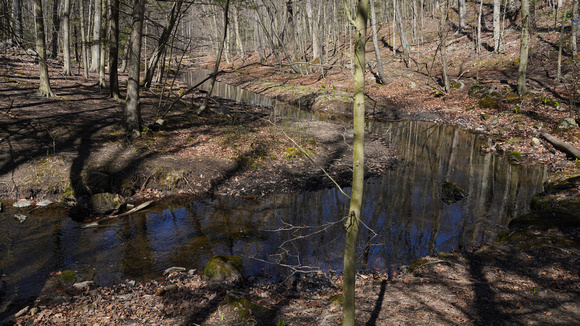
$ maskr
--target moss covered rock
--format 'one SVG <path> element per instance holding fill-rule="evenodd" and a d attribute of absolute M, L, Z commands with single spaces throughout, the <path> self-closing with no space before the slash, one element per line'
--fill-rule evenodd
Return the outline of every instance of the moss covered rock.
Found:
<path fill-rule="evenodd" d="M 560 133 L 569 131 L 577 128 L 577 123 L 575 119 L 573 118 L 563 118 L 554 129 L 555 134 L 556 133 Z"/>
<path fill-rule="evenodd" d="M 478 104 L 481 109 L 492 109 L 497 110 L 501 107 L 500 106 L 499 100 L 495 97 L 489 96 L 485 96 L 479 100 Z"/>
<path fill-rule="evenodd" d="M 125 202 L 124 198 L 118 194 L 106 193 L 100 193 L 92 196 L 89 201 L 89 205 L 92 212 L 98 214 L 102 215 L 103 214 L 107 214 L 119 209 Z"/>
<path fill-rule="evenodd" d="M 485 88 L 483 86 L 479 85 L 474 85 L 470 87 L 468 91 L 469 96 L 473 97 L 477 97 L 484 93 L 485 92 Z"/>
<path fill-rule="evenodd" d="M 236 256 L 227 256 L 219 255 L 211 258 L 205 267 L 204 272 L 204 277 L 212 281 L 222 281 L 234 277 L 242 275 L 243 266 L 241 258 Z"/>
<path fill-rule="evenodd" d="M 514 150 L 508 154 L 508 159 L 512 162 L 519 162 L 523 160 L 523 158 L 521 154 L 519 152 Z"/>

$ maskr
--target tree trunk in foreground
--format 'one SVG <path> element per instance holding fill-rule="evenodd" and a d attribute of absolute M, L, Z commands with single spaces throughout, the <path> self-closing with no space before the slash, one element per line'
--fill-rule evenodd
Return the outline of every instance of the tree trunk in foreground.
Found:
<path fill-rule="evenodd" d="M 139 103 L 139 83 L 140 61 L 141 44 L 143 23 L 145 7 L 145 0 L 135 0 L 132 17 L 131 46 L 129 61 L 129 69 L 126 102 L 124 113 L 125 127 L 127 132 L 133 133 L 139 137 L 141 134 L 141 117 Z"/>
<path fill-rule="evenodd" d="M 51 89 L 49 78 L 47 63 L 47 59 L 44 20 L 41 0 L 34 0 L 34 6 L 36 29 L 36 49 L 38 54 L 39 66 L 40 79 L 40 83 L 38 91 L 38 95 L 48 97 L 53 97 L 54 95 Z"/>
<path fill-rule="evenodd" d="M 345 224 L 344 270 L 343 281 L 343 325 L 350 326 L 354 325 L 355 319 L 355 295 L 356 253 L 362 208 L 363 198 L 364 176 L 364 122 L 365 106 L 364 102 L 365 70 L 365 56 L 366 34 L 369 4 L 369 0 L 358 0 L 357 11 L 355 26 L 355 35 L 354 90 L 354 128 L 353 157 L 353 172 L 352 191 L 350 203 L 349 214 Z"/>

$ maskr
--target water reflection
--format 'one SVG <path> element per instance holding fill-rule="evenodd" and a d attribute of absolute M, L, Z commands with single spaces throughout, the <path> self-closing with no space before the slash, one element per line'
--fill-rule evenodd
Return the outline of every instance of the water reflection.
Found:
<path fill-rule="evenodd" d="M 265 271 L 270 277 L 286 270 L 263 262 L 277 262 L 293 266 L 301 265 L 340 270 L 342 266 L 342 224 L 337 222 L 346 215 L 348 200 L 334 188 L 323 191 L 271 196 L 257 200 L 223 197 L 195 201 L 179 199 L 167 200 L 144 212 L 116 220 L 94 229 L 82 229 L 78 223 L 64 217 L 64 211 L 38 209 L 25 211 L 29 218 L 21 224 L 9 212 L 0 216 L 0 273 L 8 287 L 0 308 L 0 316 L 10 299 L 35 297 L 51 271 L 71 269 L 104 285 L 125 278 L 143 280 L 160 275 L 163 270 L 171 266 L 201 269 L 210 257 L 219 254 L 244 256 L 245 272 L 251 274 Z M 502 157 L 480 154 L 478 136 L 449 126 L 417 122 L 392 122 L 388 123 L 368 123 L 367 128 L 388 138 L 395 148 L 402 164 L 379 178 L 366 181 L 363 222 L 374 231 L 363 228 L 360 245 L 360 267 L 388 270 L 422 256 L 443 251 L 463 251 L 493 240 L 508 219 L 526 211 L 530 197 L 541 190 L 546 171 L 542 166 L 512 166 Z M 441 182 L 451 180 L 469 194 L 464 200 L 448 205 L 441 200 Z M 290 114 L 297 117 L 319 119 L 313 114 L 272 102 L 274 114 Z M 265 105 L 267 99 L 256 97 L 239 99 Z"/>

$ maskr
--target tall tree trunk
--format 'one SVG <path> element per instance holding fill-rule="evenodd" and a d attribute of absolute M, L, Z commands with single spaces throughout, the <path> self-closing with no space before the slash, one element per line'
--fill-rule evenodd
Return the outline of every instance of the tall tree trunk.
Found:
<path fill-rule="evenodd" d="M 91 60 L 90 71 L 98 71 L 100 60 L 101 33 L 102 17 L 102 11 L 101 0 L 94 0 L 93 32 L 92 43 L 92 55 Z"/>
<path fill-rule="evenodd" d="M 62 28 L 63 34 L 62 38 L 63 46 L 63 73 L 66 77 L 72 75 L 70 64 L 70 0 L 64 0 L 62 16 L 63 25 Z"/>
<path fill-rule="evenodd" d="M 102 14 L 105 20 L 101 25 L 101 34 L 100 32 L 101 38 L 100 54 L 99 67 L 99 80 L 98 84 L 100 88 L 106 88 L 105 71 L 106 48 L 104 40 L 107 39 L 106 34 L 108 27 L 108 19 L 107 0 L 101 0 L 101 8 Z"/>
<path fill-rule="evenodd" d="M 369 4 L 370 6 L 371 20 L 371 24 L 373 44 L 377 62 L 377 66 L 378 74 L 382 84 L 386 84 L 386 79 L 384 73 L 383 65 L 381 56 L 379 48 L 378 41 L 376 23 L 376 19 L 375 4 L 374 0 L 370 0 Z"/>
<path fill-rule="evenodd" d="M 112 0 L 111 5 L 110 34 L 111 42 L 109 58 L 109 75 L 110 91 L 110 95 L 113 99 L 117 100 L 120 98 L 120 94 L 118 78 L 118 72 L 119 28 L 119 0 Z"/>
<path fill-rule="evenodd" d="M 409 65 L 409 57 L 410 57 L 408 44 L 401 16 L 400 5 L 399 7 L 399 2 L 398 0 L 394 0 L 394 10 L 395 20 L 399 34 L 401 45 L 403 49 L 403 59 L 407 68 Z"/>
<path fill-rule="evenodd" d="M 13 0 L 12 5 L 12 16 L 14 32 L 16 40 L 13 40 L 12 44 L 18 44 L 22 42 L 23 38 L 22 16 L 22 12 L 21 8 L 22 4 L 21 0 Z"/>
<path fill-rule="evenodd" d="M 225 43 L 226 43 L 228 26 L 228 15 L 230 0 L 226 0 L 226 2 L 223 15 L 224 15 L 224 21 L 223 25 L 224 25 L 221 43 L 220 44 L 212 76 L 209 90 L 205 97 L 204 101 L 197 111 L 198 115 L 202 113 L 207 107 L 208 101 L 212 94 L 216 79 L 218 70 L 219 70 L 219 66 Z"/>
<path fill-rule="evenodd" d="M 482 18 L 483 0 L 480 0 L 480 4 L 478 12 L 477 36 L 476 60 L 476 80 L 479 80 L 479 65 L 480 59 L 479 61 L 481 50 L 481 36 Z"/>
<path fill-rule="evenodd" d="M 529 0 L 522 0 L 521 12 L 522 18 L 521 40 L 520 43 L 520 57 L 518 71 L 517 87 L 519 96 L 523 96 L 527 91 L 526 80 L 527 66 L 529 46 L 529 26 L 530 4 Z"/>
<path fill-rule="evenodd" d="M 148 66 L 146 70 L 146 75 L 143 83 L 146 88 L 150 87 L 152 82 L 155 71 L 162 53 L 165 51 L 166 44 L 170 38 L 172 32 L 181 13 L 181 8 L 184 1 L 180 0 L 173 4 L 170 15 L 169 16 L 166 25 L 163 29 L 161 36 L 158 41 L 158 43 L 151 56 Z"/>
<path fill-rule="evenodd" d="M 47 60 L 44 19 L 43 13 L 42 4 L 41 0 L 34 0 L 34 7 L 36 30 L 36 49 L 38 54 L 39 66 L 40 79 L 40 83 L 38 91 L 38 95 L 48 97 L 53 97 L 54 95 L 50 86 L 48 70 L 47 64 Z"/>
<path fill-rule="evenodd" d="M 52 58 L 56 58 L 58 54 L 58 37 L 60 26 L 60 21 L 58 11 L 59 4 L 58 0 L 53 0 L 52 21 L 53 22 L 52 35 L 51 41 L 50 43 L 51 53 L 50 57 Z"/>
<path fill-rule="evenodd" d="M 459 31 L 463 31 L 465 27 L 465 17 L 466 7 L 465 0 L 458 0 L 458 5 L 459 25 Z"/>
<path fill-rule="evenodd" d="M 538 0 L 528 0 L 529 4 L 528 3 L 529 9 L 529 33 L 534 33 L 537 27 L 536 16 L 536 1 Z M 523 2 L 522 5 L 523 7 Z"/>
<path fill-rule="evenodd" d="M 563 44 L 563 37 L 565 29 L 564 27 L 565 25 L 566 15 L 563 15 L 562 18 L 561 25 L 561 29 L 559 37 L 558 46 L 557 72 L 556 81 L 560 81 L 561 79 L 562 56 Z M 564 8 L 564 12 L 566 12 L 567 8 L 568 0 Z"/>
<path fill-rule="evenodd" d="M 493 29 L 494 49 L 495 53 L 499 53 L 500 49 L 500 42 L 501 30 L 500 26 L 501 0 L 493 0 Z"/>
<path fill-rule="evenodd" d="M 572 18 L 571 39 L 571 48 L 573 57 L 577 57 L 576 56 L 578 52 L 577 40 L 578 36 L 578 29 L 579 21 L 578 23 L 580 13 L 579 10 L 579 0 L 573 0 L 573 14 Z"/>
<path fill-rule="evenodd" d="M 353 130 L 354 134 L 353 151 L 353 170 L 352 191 L 349 212 L 345 225 L 344 269 L 343 282 L 343 325 L 350 326 L 355 325 L 355 294 L 356 258 L 356 251 L 360 226 L 360 221 L 362 217 L 362 208 L 364 192 L 364 129 L 365 99 L 364 93 L 365 83 L 365 50 L 369 0 L 358 0 L 356 22 L 349 19 L 355 26 L 354 98 Z"/>
<path fill-rule="evenodd" d="M 82 42 L 81 43 L 81 49 L 83 61 L 83 74 L 84 78 L 89 78 L 89 64 L 87 44 L 87 33 L 85 29 L 85 18 L 83 0 L 79 0 L 80 6 L 80 20 L 81 38 Z"/>
<path fill-rule="evenodd" d="M 233 18 L 235 34 L 236 42 L 237 45 L 239 50 L 239 54 L 241 57 L 242 62 L 245 62 L 245 51 L 240 31 L 239 22 L 239 12 L 238 8 L 234 4 L 233 9 Z"/>
<path fill-rule="evenodd" d="M 306 0 L 306 11 L 309 25 L 310 29 L 310 33 L 312 41 L 312 55 L 313 53 L 312 61 L 315 61 L 317 58 L 320 59 L 319 47 L 318 28 L 317 24 L 314 18 L 314 15 L 312 7 L 311 0 Z"/>
<path fill-rule="evenodd" d="M 450 88 L 450 83 L 447 70 L 447 65 L 446 40 L 448 31 L 447 24 L 448 11 L 447 2 L 449 0 L 443 0 L 441 3 L 441 13 L 439 25 L 439 31 L 441 54 L 442 76 L 443 85 L 445 92 L 449 92 Z"/>
<path fill-rule="evenodd" d="M 132 15 L 132 24 L 130 40 L 131 40 L 131 47 L 129 59 L 129 69 L 126 102 L 124 113 L 125 127 L 128 133 L 133 133 L 137 136 L 141 136 L 141 114 L 139 104 L 139 84 L 140 62 L 141 47 L 143 24 L 145 8 L 145 0 L 135 0 Z"/>

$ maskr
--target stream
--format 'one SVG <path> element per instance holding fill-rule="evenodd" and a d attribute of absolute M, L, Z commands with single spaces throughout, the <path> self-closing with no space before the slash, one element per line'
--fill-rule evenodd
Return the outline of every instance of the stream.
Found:
<path fill-rule="evenodd" d="M 66 216 L 66 211 L 57 208 L 29 210 L 24 224 L 7 214 L 0 216 L 0 281 L 5 283 L 5 294 L 0 293 L 0 315 L 11 305 L 21 305 L 38 294 L 52 271 L 72 270 L 82 277 L 104 285 L 127 279 L 142 281 L 157 277 L 168 267 L 177 266 L 201 270 L 212 255 L 237 255 L 243 258 L 246 275 L 267 275 L 272 280 L 285 276 L 293 270 L 330 269 L 340 272 L 342 268 L 342 226 L 338 222 L 348 211 L 348 199 L 334 188 L 321 191 L 273 195 L 255 200 L 221 196 L 191 202 L 183 199 L 169 198 L 142 212 L 108 222 L 100 227 L 86 229 Z M 385 136 L 397 150 L 397 154 L 402 163 L 379 178 L 367 180 L 365 185 L 364 222 L 367 227 L 361 231 L 359 268 L 392 271 L 422 256 L 442 252 L 464 252 L 495 240 L 497 232 L 504 230 L 509 219 L 526 212 L 532 195 L 541 191 L 547 171 L 542 165 L 511 165 L 504 157 L 480 153 L 481 136 L 451 126 L 419 122 L 401 121 L 396 122 L 367 122 L 367 129 Z M 320 116 L 232 86 L 217 83 L 214 95 L 242 102 L 267 106 L 273 115 L 288 116 L 301 119 L 325 119 Z M 442 192 L 441 183 L 447 180 L 452 181 L 469 195 L 457 203 L 445 203 L 441 198 Z M 198 75 L 188 81 L 193 84 Z"/>

